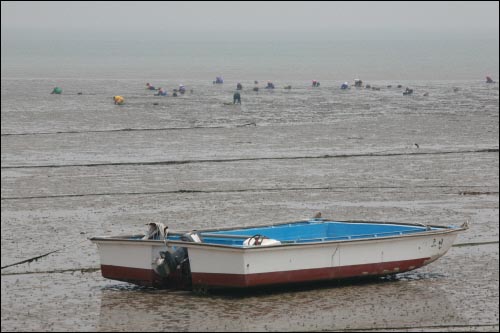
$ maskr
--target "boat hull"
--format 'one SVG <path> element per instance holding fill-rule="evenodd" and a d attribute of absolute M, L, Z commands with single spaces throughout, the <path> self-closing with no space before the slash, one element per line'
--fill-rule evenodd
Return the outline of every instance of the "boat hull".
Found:
<path fill-rule="evenodd" d="M 92 239 L 98 245 L 101 256 L 102 277 L 133 283 L 138 285 L 160 287 L 190 289 L 243 288 L 292 283 L 299 283 L 372 276 L 380 276 L 394 274 L 412 270 L 428 264 L 445 254 L 452 245 L 461 229 L 455 229 L 421 234 L 416 234 L 397 237 L 297 244 L 286 244 L 275 246 L 249 247 L 239 248 L 199 243 L 189 243 L 177 241 L 168 242 L 170 246 L 181 246 L 187 248 L 189 256 L 190 279 L 187 283 L 181 279 L 178 271 L 165 279 L 155 272 L 155 262 L 160 256 L 160 251 L 165 251 L 167 246 L 161 241 L 139 241 L 108 239 Z"/>
<path fill-rule="evenodd" d="M 380 276 L 398 273 L 411 270 L 425 265 L 428 258 L 411 260 L 357 265 L 353 265 L 337 267 L 327 267 L 311 269 L 307 269 L 249 274 L 232 274 L 210 273 L 192 273 L 193 286 L 196 288 L 205 288 L 209 289 L 218 288 L 241 288 L 272 285 L 280 284 L 313 282 L 351 278 L 373 276 Z"/>

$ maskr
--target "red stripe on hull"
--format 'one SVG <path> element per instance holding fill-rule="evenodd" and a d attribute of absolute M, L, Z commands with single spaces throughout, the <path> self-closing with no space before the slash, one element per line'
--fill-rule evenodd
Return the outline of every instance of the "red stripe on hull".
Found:
<path fill-rule="evenodd" d="M 126 267 L 109 265 L 101 265 L 102 276 L 106 278 L 116 280 L 133 283 L 138 285 L 151 287 L 153 286 L 157 286 L 162 284 L 161 278 L 151 269 L 143 269 Z"/>
<path fill-rule="evenodd" d="M 355 277 L 384 275 L 408 271 L 423 266 L 429 258 L 381 263 L 334 267 L 311 269 L 275 272 L 252 274 L 229 274 L 207 273 L 192 273 L 192 282 L 193 286 L 213 287 L 234 287 L 238 288 L 291 283 L 309 282 L 327 280 L 341 279 Z"/>
<path fill-rule="evenodd" d="M 426 264 L 429 258 L 381 263 L 335 267 L 275 272 L 252 274 L 192 273 L 192 285 L 196 287 L 221 288 L 240 288 L 279 284 L 307 282 L 351 278 L 349 277 L 356 277 L 384 275 L 403 272 L 415 269 Z M 102 276 L 106 278 L 132 283 L 138 285 L 152 287 L 183 288 L 189 288 L 188 284 L 182 281 L 179 272 L 175 272 L 168 280 L 162 278 L 151 269 L 144 269 L 107 265 L 101 265 Z"/>
<path fill-rule="evenodd" d="M 168 280 L 167 278 L 163 278 L 151 269 L 145 269 L 108 265 L 101 265 L 101 271 L 104 278 L 127 282 L 141 286 L 152 287 L 159 287 L 177 289 L 190 289 L 191 285 L 190 281 L 186 281 L 178 270 L 169 275 Z"/>

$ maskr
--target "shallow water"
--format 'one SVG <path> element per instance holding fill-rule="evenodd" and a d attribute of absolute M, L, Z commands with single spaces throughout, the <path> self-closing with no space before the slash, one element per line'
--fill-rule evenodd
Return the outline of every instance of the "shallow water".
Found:
<path fill-rule="evenodd" d="M 304 81 L 277 82 L 275 91 L 252 92 L 253 78 L 243 81 L 242 106 L 223 105 L 232 101 L 233 82 L 216 86 L 201 80 L 185 81 L 189 93 L 180 97 L 156 97 L 144 89 L 144 80 L 44 79 L 2 79 L 2 165 L 1 250 L 2 266 L 65 247 L 66 249 L 35 261 L 2 270 L 2 331 L 70 330 L 183 331 L 374 330 L 498 330 L 498 207 L 498 107 L 498 86 L 471 81 L 367 81 L 382 90 L 352 89 L 341 92 L 336 81 L 323 81 L 317 90 Z M 426 267 L 388 279 L 351 284 L 328 284 L 257 292 L 252 294 L 198 296 L 193 294 L 145 289 L 101 278 L 99 271 L 86 270 L 99 267 L 97 248 L 86 239 L 95 236 L 142 232 L 149 221 L 165 221 L 172 229 L 183 230 L 292 221 L 311 217 L 317 210 L 333 219 L 380 220 L 457 226 L 470 219 L 471 229 L 460 235 L 456 243 L 497 243 L 453 247 L 444 257 Z M 117 94 L 124 95 L 127 104 L 115 107 L 110 97 Z M 398 84 L 415 88 L 414 96 L 403 96 Z M 64 87 L 62 96 L 49 94 L 55 84 Z M 178 82 L 151 82 L 172 90 Z M 24 88 L 33 92 L 32 98 L 25 98 Z M 291 83 L 291 92 L 281 88 Z"/>

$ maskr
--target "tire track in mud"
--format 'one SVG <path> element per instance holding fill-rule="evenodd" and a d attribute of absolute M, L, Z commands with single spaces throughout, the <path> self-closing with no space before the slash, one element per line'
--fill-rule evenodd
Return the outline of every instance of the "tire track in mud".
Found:
<path fill-rule="evenodd" d="M 318 191 L 343 192 L 356 189 L 361 190 L 378 190 L 382 189 L 411 190 L 413 188 L 399 186 L 360 186 L 358 187 L 329 186 L 325 187 L 302 187 L 280 188 L 261 188 L 239 189 L 204 190 L 195 190 L 183 189 L 167 191 L 135 192 L 120 192 L 98 193 L 72 194 L 49 195 L 39 196 L 7 197 L 2 197 L 1 200 L 19 200 L 42 199 L 79 197 L 102 196 L 122 196 L 145 195 L 181 194 L 190 193 L 201 193 L 203 194 L 218 193 L 273 192 L 292 191 Z M 443 193 L 443 194 L 456 195 L 499 195 L 498 191 L 462 191 L 458 192 Z M 484 186 L 451 186 L 438 185 L 434 186 L 415 186 L 414 188 L 427 189 L 438 188 L 450 189 L 457 188 L 484 188 Z M 427 191 L 412 191 L 412 193 L 430 193 Z"/>
<path fill-rule="evenodd" d="M 78 131 L 68 131 L 46 132 L 37 132 L 15 133 L 2 133 L 0 137 L 19 136 L 25 136 L 48 135 L 73 134 L 101 133 L 126 132 L 138 132 L 143 131 L 147 132 L 154 131 L 171 131 L 186 130 L 209 129 L 225 129 L 242 127 L 249 126 L 256 126 L 256 122 L 248 122 L 250 123 L 238 124 L 231 126 L 203 126 L 181 127 L 150 128 L 133 128 L 111 129 L 96 130 Z"/>
<path fill-rule="evenodd" d="M 26 165 L 8 166 L 2 166 L 1 169 L 17 169 L 40 168 L 52 168 L 75 167 L 88 167 L 111 166 L 123 166 L 152 165 L 177 165 L 186 164 L 209 163 L 221 163 L 247 161 L 286 160 L 317 159 L 345 158 L 368 157 L 392 157 L 407 156 L 430 155 L 468 154 L 479 153 L 498 153 L 500 148 L 486 148 L 486 149 L 451 151 L 411 152 L 413 153 L 399 152 L 392 153 L 382 152 L 355 154 L 347 154 L 311 156 L 265 157 L 243 158 L 213 159 L 189 160 L 176 160 L 141 162 L 119 162 L 97 163 L 67 164 Z"/>

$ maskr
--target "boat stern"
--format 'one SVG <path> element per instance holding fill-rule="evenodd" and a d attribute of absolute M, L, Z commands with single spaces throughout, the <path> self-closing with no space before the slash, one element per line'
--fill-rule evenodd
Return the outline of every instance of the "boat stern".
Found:
<path fill-rule="evenodd" d="M 154 265 L 155 259 L 159 257 L 159 252 L 165 249 L 164 244 L 160 242 L 137 240 L 123 239 L 112 237 L 97 237 L 90 240 L 97 245 L 101 263 L 101 271 L 104 278 L 132 283 L 137 285 L 151 287 L 163 287 L 169 284 L 169 280 L 160 276 L 154 269 Z"/>

